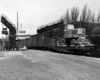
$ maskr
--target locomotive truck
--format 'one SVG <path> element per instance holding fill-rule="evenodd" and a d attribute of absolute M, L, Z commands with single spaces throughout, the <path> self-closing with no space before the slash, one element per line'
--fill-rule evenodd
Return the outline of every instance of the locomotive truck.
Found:
<path fill-rule="evenodd" d="M 46 26 L 43 26 L 39 28 L 38 27 L 37 34 L 33 35 L 29 38 L 24 40 L 17 40 L 16 43 L 17 49 L 19 49 L 24 46 L 28 46 L 26 47 L 30 49 L 31 48 L 42 49 L 46 49 L 55 51 L 64 52 L 72 52 L 76 54 L 85 54 L 89 52 L 90 53 L 95 54 L 93 53 L 92 53 L 91 49 L 94 49 L 95 52 L 95 45 L 91 43 L 86 34 L 86 32 L 85 28 L 79 27 L 81 28 L 75 28 L 73 24 L 69 24 L 65 25 L 64 26 L 63 21 L 59 21 L 61 22 L 51 24 Z"/>

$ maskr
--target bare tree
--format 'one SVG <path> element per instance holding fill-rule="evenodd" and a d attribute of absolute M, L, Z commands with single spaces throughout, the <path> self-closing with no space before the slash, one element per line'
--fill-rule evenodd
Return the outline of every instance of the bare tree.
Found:
<path fill-rule="evenodd" d="M 100 10 L 97 16 L 97 23 L 100 23 Z"/>
<path fill-rule="evenodd" d="M 92 12 L 89 8 L 87 12 L 86 22 L 91 23 L 95 23 L 96 22 L 95 19 L 95 14 L 96 13 Z"/>
<path fill-rule="evenodd" d="M 87 13 L 84 21 L 82 22 L 87 22 L 87 23 L 91 22 L 91 19 L 92 13 L 90 9 L 87 9 Z"/>
<path fill-rule="evenodd" d="M 66 13 L 66 21 L 68 24 L 70 20 L 69 17 L 69 8 Z"/>
<path fill-rule="evenodd" d="M 91 18 L 91 23 L 95 23 L 96 22 L 95 19 L 95 13 L 93 11 Z"/>
<path fill-rule="evenodd" d="M 65 16 L 63 16 L 57 21 L 64 21 L 65 20 Z"/>
<path fill-rule="evenodd" d="M 89 37 L 91 33 L 91 31 L 94 27 L 95 19 L 95 12 L 92 12 L 91 9 L 88 8 L 87 10 L 87 14 L 86 19 L 87 20 L 83 21 L 87 23 L 87 25 L 84 25 L 84 22 L 83 25 L 85 28 L 86 26 L 87 33 Z"/>
<path fill-rule="evenodd" d="M 88 8 L 86 3 L 85 7 L 84 5 L 81 13 L 80 20 L 80 21 L 85 22 L 87 19 L 86 20 L 87 16 L 87 14 Z"/>
<path fill-rule="evenodd" d="M 65 24 L 70 23 L 70 18 L 69 9 L 67 9 L 65 16 L 65 23 L 67 23 Z"/>
<path fill-rule="evenodd" d="M 73 7 L 71 10 L 71 20 L 72 22 L 76 22 L 78 19 L 79 13 L 79 9 L 77 7 Z"/>

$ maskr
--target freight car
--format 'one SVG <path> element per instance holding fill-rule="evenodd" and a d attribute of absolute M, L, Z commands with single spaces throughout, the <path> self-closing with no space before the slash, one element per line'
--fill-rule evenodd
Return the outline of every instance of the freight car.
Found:
<path fill-rule="evenodd" d="M 46 42 L 46 46 L 47 44 L 48 48 L 58 51 L 63 52 L 69 51 L 80 54 L 84 54 L 89 51 L 90 48 L 94 47 L 94 45 L 90 43 L 90 42 L 87 38 L 86 40 L 87 35 L 84 33 L 86 33 L 85 28 L 74 28 L 74 25 L 73 24 L 69 24 L 65 26 L 63 25 L 64 26 L 60 26 L 56 28 L 46 31 L 46 41 L 47 41 L 49 42 Z M 48 35 L 49 33 L 50 35 L 51 36 Z"/>
<path fill-rule="evenodd" d="M 91 40 L 94 44 L 99 46 L 100 44 L 100 27 L 98 27 L 94 28 L 91 32 L 91 35 L 90 36 Z"/>
<path fill-rule="evenodd" d="M 38 48 L 38 34 L 34 35 L 32 35 L 28 40 L 28 47 L 29 49 L 33 49 L 34 47 L 34 49 L 37 48 Z"/>
<path fill-rule="evenodd" d="M 60 21 L 60 22 L 52 24 L 53 25 L 48 25 L 44 27 L 43 26 L 40 30 L 40 27 L 37 31 L 38 34 L 33 35 L 28 39 L 17 41 L 16 42 L 17 45 L 21 45 L 18 47 L 20 48 L 27 45 L 28 48 L 46 49 L 51 50 L 63 52 L 68 52 L 68 51 L 80 54 L 86 54 L 88 51 L 89 53 L 92 48 L 93 50 L 95 46 L 92 44 L 90 42 L 87 38 L 86 32 L 85 28 L 74 28 L 74 25 L 72 24 L 67 24 L 66 27 L 63 23 L 63 21 Z M 92 54 L 94 54 L 93 52 Z M 92 40 L 92 37 L 91 38 Z"/>

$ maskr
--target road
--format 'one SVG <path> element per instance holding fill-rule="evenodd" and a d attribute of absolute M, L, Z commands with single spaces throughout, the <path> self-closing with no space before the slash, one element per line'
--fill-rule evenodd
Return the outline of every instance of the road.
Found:
<path fill-rule="evenodd" d="M 0 52 L 0 80 L 100 80 L 100 59 L 98 58 L 97 58 L 82 56 L 75 55 L 63 54 L 47 51 L 33 50 L 29 50 L 27 51 L 8 51 Z"/>

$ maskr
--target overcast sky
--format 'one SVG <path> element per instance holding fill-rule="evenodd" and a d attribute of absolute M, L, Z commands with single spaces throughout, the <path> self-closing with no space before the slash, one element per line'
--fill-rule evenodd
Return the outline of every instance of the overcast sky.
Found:
<path fill-rule="evenodd" d="M 24 30 L 27 32 L 25 33 L 36 34 L 36 30 L 38 26 L 44 25 L 57 20 L 61 18 L 66 12 L 67 9 L 71 9 L 74 6 L 79 7 L 80 11 L 82 9 L 83 5 L 88 4 L 88 8 L 89 6 L 92 10 L 93 11 L 98 12 L 100 8 L 100 1 L 98 0 L 0 0 L 0 15 L 3 14 L 5 14 L 11 21 L 11 22 L 17 26 L 17 12 L 18 10 L 19 20 L 19 27 L 21 22 L 22 24 L 22 30 Z M 2 23 L 0 21 L 0 31 L 1 31 L 2 27 Z M 0 32 L 0 36 L 1 36 L 1 32 Z"/>

